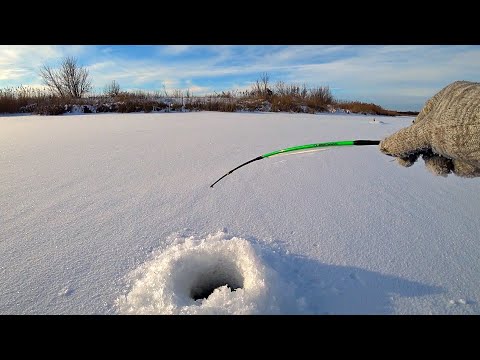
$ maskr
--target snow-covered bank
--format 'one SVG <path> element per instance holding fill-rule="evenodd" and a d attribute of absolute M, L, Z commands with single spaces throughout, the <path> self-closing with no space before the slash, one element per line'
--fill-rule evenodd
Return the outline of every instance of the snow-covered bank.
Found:
<path fill-rule="evenodd" d="M 334 314 L 352 313 L 413 314 L 480 313 L 479 257 L 480 253 L 480 179 L 438 178 L 427 172 L 421 163 L 405 170 L 373 147 L 343 148 L 267 159 L 242 168 L 212 188 L 208 186 L 226 171 L 258 155 L 289 146 L 325 141 L 357 139 L 379 139 L 410 123 L 412 118 L 374 117 L 382 126 L 372 125 L 373 116 L 202 112 L 196 113 L 124 114 L 87 114 L 83 116 L 0 117 L 0 313 L 137 313 L 141 312 L 188 313 L 295 313 Z M 183 273 L 182 265 L 187 274 L 197 271 L 201 287 L 209 287 L 207 279 L 230 282 L 237 291 L 222 287 L 206 300 L 194 300 L 191 292 L 195 284 Z M 180 298 L 168 290 L 179 286 Z M 249 288 L 245 281 L 251 275 Z"/>

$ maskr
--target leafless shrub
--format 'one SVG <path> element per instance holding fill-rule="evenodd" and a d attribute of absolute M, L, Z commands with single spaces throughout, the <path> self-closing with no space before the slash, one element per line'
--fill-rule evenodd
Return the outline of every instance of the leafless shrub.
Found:
<path fill-rule="evenodd" d="M 105 86 L 104 90 L 104 94 L 109 97 L 117 97 L 120 93 L 120 86 L 114 79 L 113 81 Z"/>
<path fill-rule="evenodd" d="M 67 57 L 62 60 L 58 69 L 55 69 L 48 65 L 44 65 L 39 69 L 39 74 L 46 86 L 55 94 L 60 97 L 65 98 L 69 97 L 76 98 L 80 98 L 91 90 L 92 85 L 88 70 L 84 67 L 78 65 L 77 59 L 73 57 Z"/>

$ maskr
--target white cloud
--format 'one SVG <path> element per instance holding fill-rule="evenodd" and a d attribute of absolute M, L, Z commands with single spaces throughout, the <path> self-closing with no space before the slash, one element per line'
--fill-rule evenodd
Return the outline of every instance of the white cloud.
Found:
<path fill-rule="evenodd" d="M 11 77 L 14 79 L 30 74 L 46 60 L 59 55 L 59 51 L 53 46 L 44 46 L 12 45 L 0 45 L 0 78 L 5 79 Z"/>
<path fill-rule="evenodd" d="M 161 48 L 161 53 L 163 53 L 173 55 L 178 55 L 184 53 L 188 51 L 192 48 L 192 45 L 167 45 Z"/>
<path fill-rule="evenodd" d="M 208 94 L 213 93 L 212 89 L 209 87 L 208 87 L 193 85 L 194 86 L 190 86 L 182 90 L 189 90 L 191 94 L 195 95 L 199 95 L 199 96 Z"/>
<path fill-rule="evenodd" d="M 39 45 L 0 45 L 0 80 L 7 80 L 15 82 L 15 85 L 19 83 L 26 84 L 32 84 L 40 81 L 38 74 L 38 70 L 43 64 L 59 59 L 64 56 L 76 56 L 85 52 L 89 47 L 77 45 L 71 46 Z"/>
<path fill-rule="evenodd" d="M 295 61 L 299 61 L 304 62 L 313 57 L 327 56 L 343 50 L 347 48 L 347 46 L 341 45 L 330 46 L 318 45 L 307 45 L 303 46 L 297 45 L 286 47 L 277 47 L 273 46 L 266 48 L 271 50 L 265 54 L 259 54 L 256 59 L 256 64 L 267 64 L 271 63 L 279 65 Z"/>
<path fill-rule="evenodd" d="M 358 56 L 345 59 L 341 59 L 321 64 L 311 64 L 293 67 L 288 76 L 289 80 L 295 79 L 300 82 L 317 83 L 328 82 L 350 90 L 360 89 L 366 93 L 372 93 L 376 91 L 398 93 L 403 92 L 406 84 L 409 84 L 409 95 L 433 95 L 430 91 L 437 89 L 439 83 L 452 81 L 462 77 L 468 71 L 473 74 L 480 73 L 480 54 L 478 50 L 457 54 L 447 51 L 440 52 L 435 48 L 433 52 L 415 47 L 400 50 L 401 54 L 390 49 L 387 51 L 383 48 L 364 51 Z M 469 80 L 478 80 L 477 77 Z"/>

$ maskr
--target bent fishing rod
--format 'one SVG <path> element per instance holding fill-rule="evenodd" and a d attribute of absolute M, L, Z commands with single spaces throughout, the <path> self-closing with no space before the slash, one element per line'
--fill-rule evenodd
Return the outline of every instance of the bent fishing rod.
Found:
<path fill-rule="evenodd" d="M 373 145 L 377 145 L 381 142 L 378 140 L 351 140 L 347 141 L 326 142 L 311 144 L 302 145 L 286 148 L 278 150 L 261 155 L 242 164 L 231 170 L 227 173 L 214 182 L 210 187 L 213 188 L 213 186 L 225 177 L 240 168 L 255 161 L 290 152 L 308 149 L 317 148 L 335 147 L 344 146 L 352 146 Z"/>

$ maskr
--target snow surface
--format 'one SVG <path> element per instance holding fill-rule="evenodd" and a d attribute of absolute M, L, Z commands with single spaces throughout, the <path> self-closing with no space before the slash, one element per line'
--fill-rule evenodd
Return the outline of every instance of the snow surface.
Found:
<path fill-rule="evenodd" d="M 195 113 L 127 114 L 95 114 L 56 116 L 20 116 L 0 118 L 0 314 L 218 314 L 480 314 L 480 179 L 432 176 L 420 162 L 406 170 L 372 146 L 339 148 L 263 159 L 240 169 L 210 188 L 210 184 L 236 166 L 259 155 L 285 147 L 325 141 L 360 139 L 380 139 L 411 123 L 412 117 L 374 117 L 383 125 L 372 124 L 373 116 L 334 114 L 232 113 L 199 112 Z"/>

